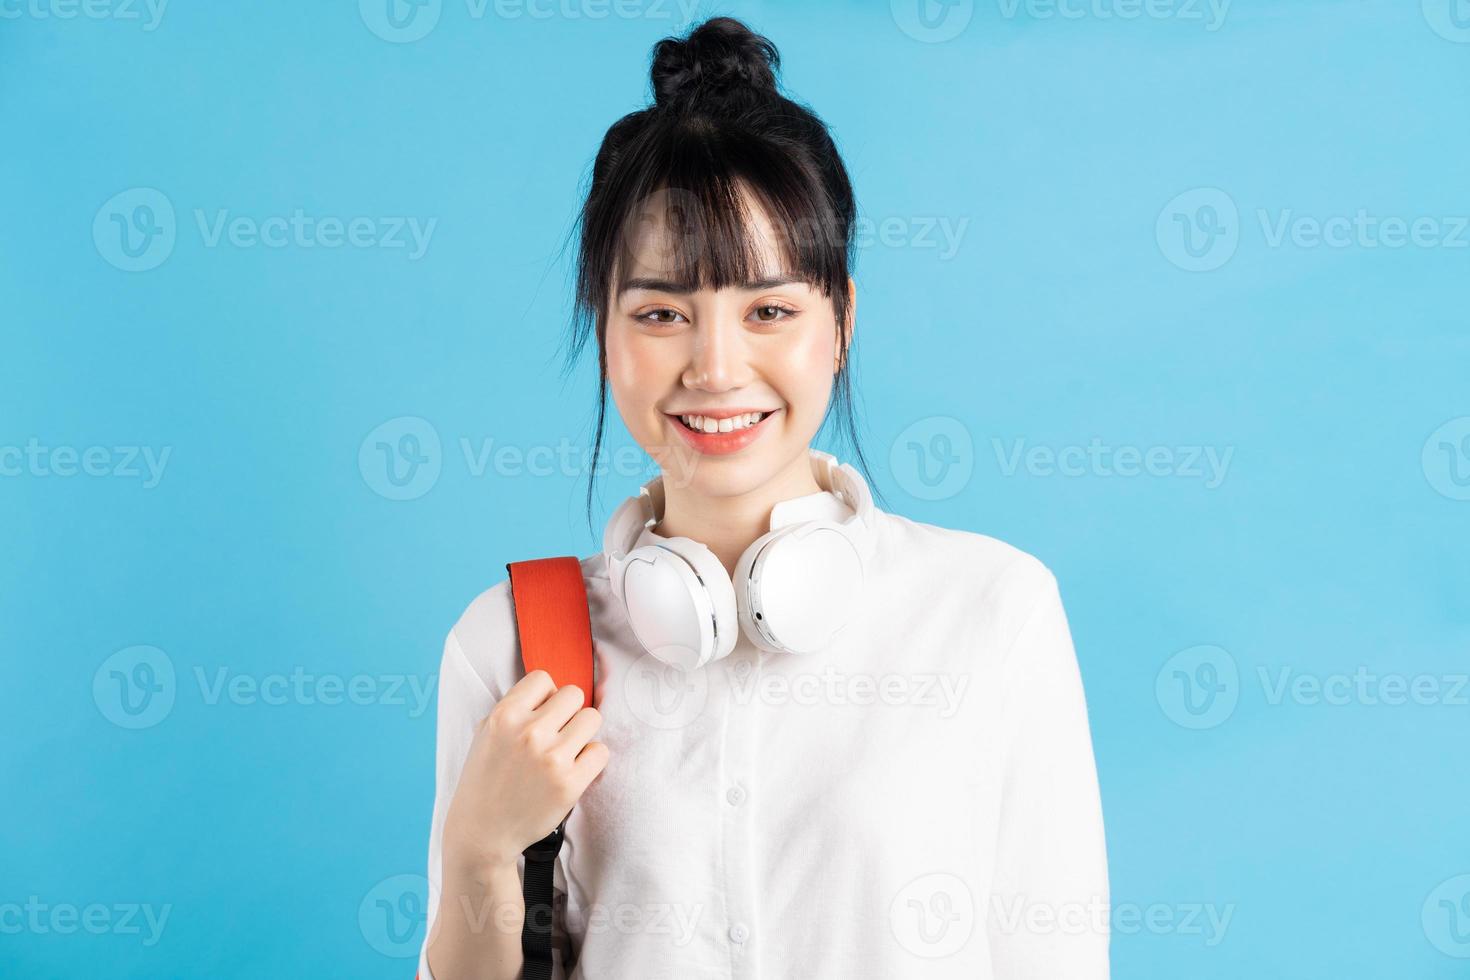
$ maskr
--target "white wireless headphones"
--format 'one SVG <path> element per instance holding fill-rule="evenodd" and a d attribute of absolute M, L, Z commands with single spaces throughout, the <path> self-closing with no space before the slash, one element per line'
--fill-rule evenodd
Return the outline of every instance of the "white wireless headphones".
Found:
<path fill-rule="evenodd" d="M 780 502 L 773 507 L 769 531 L 752 543 L 739 558 L 733 579 L 706 545 L 685 537 L 660 537 L 651 531 L 663 514 L 664 492 L 662 475 L 647 483 L 615 511 L 605 529 L 603 548 L 613 592 L 624 605 L 632 629 L 643 648 L 662 662 L 691 671 L 729 654 L 737 642 L 737 626 L 758 647 L 769 652 L 808 653 L 822 648 L 851 618 L 860 600 L 874 544 L 873 506 L 869 488 L 851 464 L 839 464 L 830 453 L 810 449 L 813 473 L 824 492 Z"/>

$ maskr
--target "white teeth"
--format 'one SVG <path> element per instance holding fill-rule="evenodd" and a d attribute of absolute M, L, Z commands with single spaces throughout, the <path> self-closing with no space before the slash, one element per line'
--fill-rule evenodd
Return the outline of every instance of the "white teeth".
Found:
<path fill-rule="evenodd" d="M 707 418 L 699 415 L 680 415 L 681 420 L 692 429 L 709 434 L 728 432 L 747 427 L 760 421 L 765 413 L 753 412 L 722 419 Z"/>

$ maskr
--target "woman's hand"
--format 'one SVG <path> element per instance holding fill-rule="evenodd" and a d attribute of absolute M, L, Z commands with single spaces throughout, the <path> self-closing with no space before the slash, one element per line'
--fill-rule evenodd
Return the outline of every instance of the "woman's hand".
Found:
<path fill-rule="evenodd" d="M 549 674 L 538 668 L 517 681 L 478 726 L 446 817 L 443 834 L 444 866 L 477 878 L 515 865 L 523 850 L 553 831 L 608 762 L 609 752 L 605 743 L 590 740 L 602 723 L 601 713 L 591 706 L 583 707 L 586 693 L 574 684 L 557 688 Z"/>

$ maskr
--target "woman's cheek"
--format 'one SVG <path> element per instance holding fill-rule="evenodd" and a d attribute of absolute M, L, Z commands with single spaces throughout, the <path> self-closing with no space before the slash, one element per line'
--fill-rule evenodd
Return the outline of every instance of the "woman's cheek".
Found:
<path fill-rule="evenodd" d="M 641 349 L 637 340 L 616 329 L 610 329 L 607 338 L 607 352 L 609 383 L 615 404 L 628 430 L 640 444 L 661 438 L 660 419 L 656 407 L 657 396 L 670 387 L 656 350 Z"/>
<path fill-rule="evenodd" d="M 793 400 L 799 400 L 799 411 L 794 413 L 814 434 L 826 412 L 833 380 L 833 361 L 836 349 L 831 325 L 827 324 L 803 337 L 801 343 L 793 347 L 783 367 L 784 385 Z"/>

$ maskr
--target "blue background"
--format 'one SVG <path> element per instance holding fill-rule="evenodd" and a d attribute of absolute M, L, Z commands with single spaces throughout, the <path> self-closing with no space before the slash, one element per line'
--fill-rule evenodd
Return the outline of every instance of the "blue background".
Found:
<path fill-rule="evenodd" d="M 0 33 L 0 447 L 107 447 L 101 476 L 0 456 L 0 733 L 0 903 L 24 904 L 170 907 L 159 942 L 128 932 L 0 932 L 0 972 L 28 977 L 411 976 L 421 934 L 393 933 L 377 910 L 382 899 L 411 927 L 430 821 L 434 713 L 409 688 L 434 683 L 444 634 L 467 602 L 520 557 L 592 552 L 581 467 L 472 466 L 481 449 L 590 445 L 595 357 L 559 376 L 571 252 L 561 252 L 596 145 L 610 122 L 645 103 L 648 48 L 689 21 L 674 0 L 477 8 L 447 0 L 422 39 L 397 41 L 380 3 L 170 3 L 151 30 L 146 7 L 105 3 L 69 20 L 64 0 L 7 0 Z M 1157 911 L 1165 926 L 1114 930 L 1116 977 L 1459 977 L 1470 975 L 1469 837 L 1468 692 L 1454 687 L 1470 666 L 1470 403 L 1466 244 L 1470 10 L 1443 2 L 1234 2 L 1222 20 L 1183 0 L 1125 19 L 1126 0 L 1073 0 L 1068 17 L 1004 0 L 933 6 L 780 2 L 698 7 L 743 17 L 780 46 L 787 86 L 832 124 L 867 220 L 890 229 L 858 250 L 858 374 L 865 449 L 888 510 L 997 536 L 1042 557 L 1059 576 L 1087 687 L 1106 816 L 1114 905 Z M 197 218 L 291 216 L 435 220 L 427 249 L 210 243 Z M 1371 688 L 1334 705 L 1274 691 L 1286 677 L 1428 676 L 1432 703 L 1384 704 Z M 296 672 L 367 685 L 366 704 L 208 696 L 220 675 L 257 683 Z M 1377 218 L 1432 219 L 1427 245 L 1313 244 L 1306 224 L 1363 210 Z M 1013 449 L 1062 452 L 1093 444 L 1156 453 L 1155 472 L 1128 476 L 1102 461 L 1063 471 Z M 174 700 L 132 729 L 112 671 L 140 680 L 140 656 Z M 646 472 L 627 465 L 599 480 L 595 527 Z M 114 221 L 135 219 L 158 235 L 132 272 Z M 171 453 L 155 486 L 111 447 Z M 407 486 L 395 487 L 378 442 L 424 460 Z M 138 212 L 139 188 L 154 188 L 175 214 Z M 1207 448 L 1229 463 L 1217 480 L 1187 456 Z M 1187 917 L 1193 907 L 1231 916 L 1222 935 Z M 964 227 L 955 249 L 930 230 Z M 629 442 L 612 408 L 614 449 Z"/>

